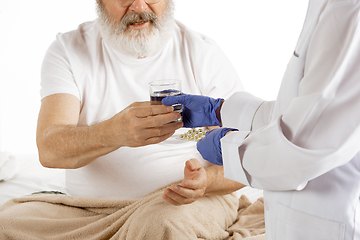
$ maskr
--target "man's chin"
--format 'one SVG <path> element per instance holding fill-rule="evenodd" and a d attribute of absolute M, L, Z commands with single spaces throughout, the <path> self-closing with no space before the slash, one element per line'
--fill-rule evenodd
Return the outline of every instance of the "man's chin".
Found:
<path fill-rule="evenodd" d="M 126 30 L 126 31 L 123 32 L 123 35 L 129 38 L 135 39 L 138 38 L 147 38 L 152 35 L 153 31 L 154 30 L 152 25 L 150 24 L 145 24 L 148 26 L 142 26 L 138 27 L 129 25 Z"/>
<path fill-rule="evenodd" d="M 122 35 L 115 38 L 110 39 L 109 38 L 107 42 L 116 50 L 126 55 L 137 58 L 149 57 L 151 55 L 155 52 L 160 51 L 159 46 L 160 38 L 158 34 L 152 33 L 150 29 L 144 28 L 146 29 L 131 29 L 128 33 L 128 31 L 124 32 Z"/>

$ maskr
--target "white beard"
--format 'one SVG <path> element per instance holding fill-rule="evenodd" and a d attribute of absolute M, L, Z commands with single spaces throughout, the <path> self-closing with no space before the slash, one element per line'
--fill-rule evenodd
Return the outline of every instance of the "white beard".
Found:
<path fill-rule="evenodd" d="M 148 57 L 155 54 L 161 50 L 172 35 L 175 23 L 174 16 L 174 4 L 172 0 L 169 0 L 168 6 L 162 20 L 154 19 L 150 27 L 145 29 L 138 30 L 134 29 L 128 30 L 127 26 L 121 21 L 118 25 L 110 18 L 105 10 L 101 5 L 103 3 L 98 3 L 98 9 L 97 7 L 98 17 L 97 21 L 100 29 L 100 33 L 105 42 L 114 49 L 124 54 L 137 58 L 141 58 Z"/>

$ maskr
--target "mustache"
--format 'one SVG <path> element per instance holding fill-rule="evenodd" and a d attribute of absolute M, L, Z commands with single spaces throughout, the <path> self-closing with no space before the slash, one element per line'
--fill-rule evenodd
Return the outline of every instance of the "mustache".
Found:
<path fill-rule="evenodd" d="M 123 16 L 123 17 L 121 21 L 121 25 L 124 31 L 128 26 L 128 25 L 136 23 L 143 21 L 144 22 L 151 22 L 156 28 L 158 24 L 158 19 L 157 15 L 151 12 L 144 12 L 140 13 L 130 12 Z"/>

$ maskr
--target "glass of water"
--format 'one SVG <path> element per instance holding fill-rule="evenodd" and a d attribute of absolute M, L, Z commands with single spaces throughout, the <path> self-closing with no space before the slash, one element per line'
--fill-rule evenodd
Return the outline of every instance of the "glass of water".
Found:
<path fill-rule="evenodd" d="M 174 79 L 170 79 L 168 80 L 156 80 L 149 83 L 151 105 L 161 105 L 162 103 L 161 104 L 162 99 L 168 96 L 182 95 L 181 86 L 181 81 L 179 80 Z M 177 104 L 173 105 L 175 111 L 180 112 L 178 113 L 182 114 L 182 105 L 180 104 Z M 176 121 L 174 122 L 178 122 L 182 121 L 182 117 Z"/>

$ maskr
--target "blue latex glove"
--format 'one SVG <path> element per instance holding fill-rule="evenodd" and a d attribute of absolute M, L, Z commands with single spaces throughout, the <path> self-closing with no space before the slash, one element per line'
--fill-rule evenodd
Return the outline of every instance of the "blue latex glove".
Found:
<path fill-rule="evenodd" d="M 223 165 L 222 157 L 221 144 L 220 139 L 225 136 L 225 134 L 229 131 L 238 131 L 237 129 L 229 128 L 219 128 L 211 131 L 207 132 L 205 138 L 202 139 L 198 141 L 197 145 L 197 149 L 205 160 L 217 165 Z"/>
<path fill-rule="evenodd" d="M 183 95 L 171 96 L 166 97 L 162 100 L 162 104 L 170 106 L 176 104 L 183 104 L 183 119 L 184 127 L 189 128 L 201 127 L 206 126 L 222 126 L 216 116 L 216 109 L 220 106 L 222 99 L 220 98 L 216 99 L 204 96 L 197 95 L 181 94 Z"/>

